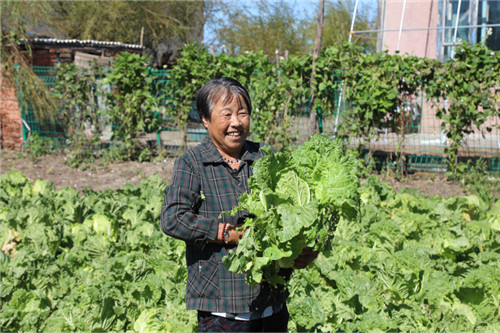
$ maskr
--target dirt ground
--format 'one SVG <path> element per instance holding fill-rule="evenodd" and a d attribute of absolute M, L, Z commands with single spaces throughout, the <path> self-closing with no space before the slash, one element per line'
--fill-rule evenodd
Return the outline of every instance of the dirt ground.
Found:
<path fill-rule="evenodd" d="M 56 189 L 69 186 L 79 190 L 86 188 L 97 190 L 115 189 L 122 188 L 127 182 L 132 184 L 137 185 L 145 178 L 156 173 L 167 182 L 171 180 L 174 159 L 166 159 L 161 161 L 145 163 L 133 162 L 106 163 L 100 162 L 86 165 L 80 168 L 74 168 L 65 164 L 65 157 L 62 155 L 47 155 L 40 157 L 33 161 L 27 156 L 23 156 L 22 153 L 5 150 L 0 150 L 0 172 L 1 174 L 13 171 L 20 171 L 33 181 L 39 178 L 45 179 L 55 184 Z"/>
<path fill-rule="evenodd" d="M 136 185 L 140 183 L 142 179 L 156 173 L 168 184 L 171 180 L 174 158 L 169 158 L 148 163 L 130 162 L 109 163 L 99 162 L 87 165 L 83 168 L 74 168 L 67 166 L 63 155 L 48 155 L 40 157 L 33 161 L 26 155 L 14 151 L 0 150 L 0 174 L 15 171 L 20 171 L 33 181 L 39 178 L 43 178 L 54 183 L 57 189 L 68 186 L 81 190 L 85 188 L 100 190 L 122 188 L 127 182 Z M 422 174 L 409 175 L 404 180 L 399 181 L 393 177 L 381 176 L 382 180 L 389 183 L 397 191 L 403 188 L 416 189 L 427 195 L 439 195 L 443 197 L 466 195 L 464 191 L 458 184 L 447 181 L 441 174 Z"/>

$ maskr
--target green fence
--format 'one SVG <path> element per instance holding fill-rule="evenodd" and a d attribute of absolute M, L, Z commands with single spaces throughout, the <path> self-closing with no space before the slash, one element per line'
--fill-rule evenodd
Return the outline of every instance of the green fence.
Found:
<path fill-rule="evenodd" d="M 398 110 L 404 120 L 399 126 L 405 128 L 377 128 L 377 136 L 370 140 L 358 137 L 353 133 L 349 133 L 349 139 L 348 144 L 352 147 L 358 147 L 362 144 L 364 157 L 373 159 L 377 169 L 399 169 L 397 154 L 402 151 L 404 157 L 403 162 L 407 171 L 442 172 L 447 170 L 447 161 L 445 155 L 445 150 L 449 145 L 449 141 L 442 127 L 442 121 L 436 117 L 436 107 L 426 100 L 423 92 L 420 92 L 419 97 L 406 103 L 402 110 Z M 500 122 L 498 118 L 491 118 L 473 133 L 466 136 L 460 151 L 459 161 L 472 164 L 481 161 L 486 169 L 492 173 L 500 173 Z M 349 116 L 350 103 L 343 98 L 342 85 L 339 73 L 334 76 L 335 80 L 334 109 L 327 116 L 322 119 L 323 133 L 334 138 L 340 129 L 344 119 Z"/>
<path fill-rule="evenodd" d="M 401 112 L 407 115 L 403 124 L 405 130 L 390 128 L 377 129 L 378 135 L 369 141 L 350 132 L 347 144 L 353 147 L 364 147 L 362 153 L 374 163 L 378 169 L 396 168 L 396 153 L 403 153 L 406 169 L 410 171 L 420 171 L 439 172 L 447 169 L 444 151 L 448 144 L 448 140 L 441 128 L 441 122 L 436 117 L 434 108 L 425 102 L 424 97 L 408 102 Z M 460 152 L 463 161 L 473 161 L 481 159 L 491 173 L 500 173 L 500 135 L 498 119 L 492 119 L 482 127 L 490 127 L 494 130 L 488 132 L 483 128 L 475 133 L 468 135 Z M 340 71 L 332 74 L 335 86 L 331 101 L 332 110 L 315 110 L 318 114 L 318 128 L 320 132 L 329 137 L 335 138 L 349 113 L 350 103 L 344 99 Z M 23 128 L 26 139 L 30 132 L 55 139 L 63 145 L 67 136 L 62 123 L 38 121 L 29 105 L 22 104 L 22 116 L 26 124 Z M 183 145 L 183 133 L 169 125 L 168 119 L 164 119 L 164 127 L 160 132 L 145 134 L 142 140 L 150 145 L 160 145 L 165 149 L 175 152 Z M 291 119 L 290 134 L 295 144 L 299 145 L 310 137 L 310 105 L 304 105 L 290 112 Z M 168 94 L 165 88 L 168 82 L 166 70 L 152 70 L 155 76 L 153 94 L 165 106 L 172 101 L 173 94 Z M 187 146 L 198 144 L 207 133 L 193 109 L 187 131 Z M 34 67 L 35 72 L 50 89 L 56 83 L 56 67 Z M 111 129 L 107 129 L 107 141 L 110 137 Z"/>
<path fill-rule="evenodd" d="M 23 99 L 19 98 L 24 102 L 21 105 L 21 114 L 24 121 L 23 126 L 23 136 L 26 141 L 30 133 L 36 133 L 40 136 L 56 139 L 59 144 L 64 142 L 66 136 L 64 127 L 62 123 L 55 120 L 41 120 L 36 117 L 36 114 L 31 105 Z M 44 83 L 46 87 L 50 89 L 53 88 L 56 82 L 57 70 L 55 67 L 38 67 L 33 68 L 35 72 Z"/>

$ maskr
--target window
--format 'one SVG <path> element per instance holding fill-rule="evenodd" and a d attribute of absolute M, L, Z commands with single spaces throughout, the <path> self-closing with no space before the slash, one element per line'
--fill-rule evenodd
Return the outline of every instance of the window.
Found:
<path fill-rule="evenodd" d="M 477 20 L 477 24 L 481 26 L 477 32 L 477 40 L 479 41 L 484 40 L 487 35 L 486 45 L 493 50 L 500 51 L 500 26 L 486 27 L 485 25 L 500 25 L 500 1 L 496 0 L 483 0 L 479 2 L 479 11 Z M 488 29 L 491 29 L 491 35 L 487 36 L 488 34 Z"/>
<path fill-rule="evenodd" d="M 473 43 L 484 41 L 486 37 L 486 45 L 493 50 L 500 50 L 500 26 L 488 26 L 491 25 L 500 25 L 500 1 L 496 0 L 443 0 L 442 15 L 441 23 L 443 27 L 441 38 L 442 44 L 439 51 L 442 59 L 444 60 L 452 58 L 454 54 L 454 48 L 463 41 L 467 41 Z M 491 35 L 487 35 L 490 28 Z"/>

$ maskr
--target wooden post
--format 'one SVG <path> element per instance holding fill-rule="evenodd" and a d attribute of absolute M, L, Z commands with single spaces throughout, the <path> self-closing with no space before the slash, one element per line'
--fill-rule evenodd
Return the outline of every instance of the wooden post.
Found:
<path fill-rule="evenodd" d="M 318 117 L 316 109 L 315 98 L 316 82 L 315 77 L 316 67 L 315 69 L 316 61 L 320 52 L 323 32 L 324 18 L 324 0 L 319 0 L 319 6 L 317 18 L 317 32 L 315 40 L 315 45 L 313 54 L 312 65 L 312 69 L 310 81 L 311 96 L 310 103 L 311 107 L 310 118 L 310 129 L 311 135 L 315 134 L 318 130 Z"/>
<path fill-rule="evenodd" d="M 143 46 L 143 41 L 144 31 L 144 27 L 141 28 L 140 42 L 140 46 Z"/>

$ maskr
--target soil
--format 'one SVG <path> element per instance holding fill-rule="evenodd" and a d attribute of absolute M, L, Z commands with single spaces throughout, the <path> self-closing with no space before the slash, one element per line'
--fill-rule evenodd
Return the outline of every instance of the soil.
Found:
<path fill-rule="evenodd" d="M 159 161 L 145 163 L 133 162 L 116 162 L 112 163 L 100 161 L 90 164 L 85 164 L 78 168 L 71 167 L 65 164 L 66 159 L 64 155 L 46 155 L 38 158 L 34 161 L 28 157 L 18 152 L 4 150 L 0 150 L 0 172 L 1 174 L 13 171 L 19 171 L 26 175 L 31 181 L 42 178 L 54 183 L 56 189 L 70 186 L 80 191 L 86 188 L 97 190 L 116 189 L 121 188 L 127 183 L 138 185 L 144 178 L 157 173 L 166 183 L 170 182 L 172 174 L 174 159 L 170 158 Z"/>
<path fill-rule="evenodd" d="M 115 189 L 122 188 L 127 182 L 136 185 L 140 183 L 142 179 L 157 173 L 167 184 L 171 181 L 174 158 L 168 158 L 152 162 L 141 163 L 137 162 L 116 162 L 112 163 L 100 161 L 77 168 L 65 165 L 65 155 L 46 155 L 38 158 L 34 161 L 22 153 L 8 150 L 0 150 L 0 174 L 7 173 L 13 171 L 20 171 L 33 181 L 39 178 L 43 178 L 55 184 L 56 189 L 69 186 L 73 187 L 80 191 L 86 188 L 97 190 Z M 399 181 L 395 177 L 384 175 L 380 176 L 383 181 L 390 183 L 393 188 L 398 191 L 404 188 L 415 189 L 427 195 L 438 195 L 444 197 L 465 195 L 466 193 L 460 185 L 449 181 L 441 174 L 422 173 L 410 175 Z"/>

